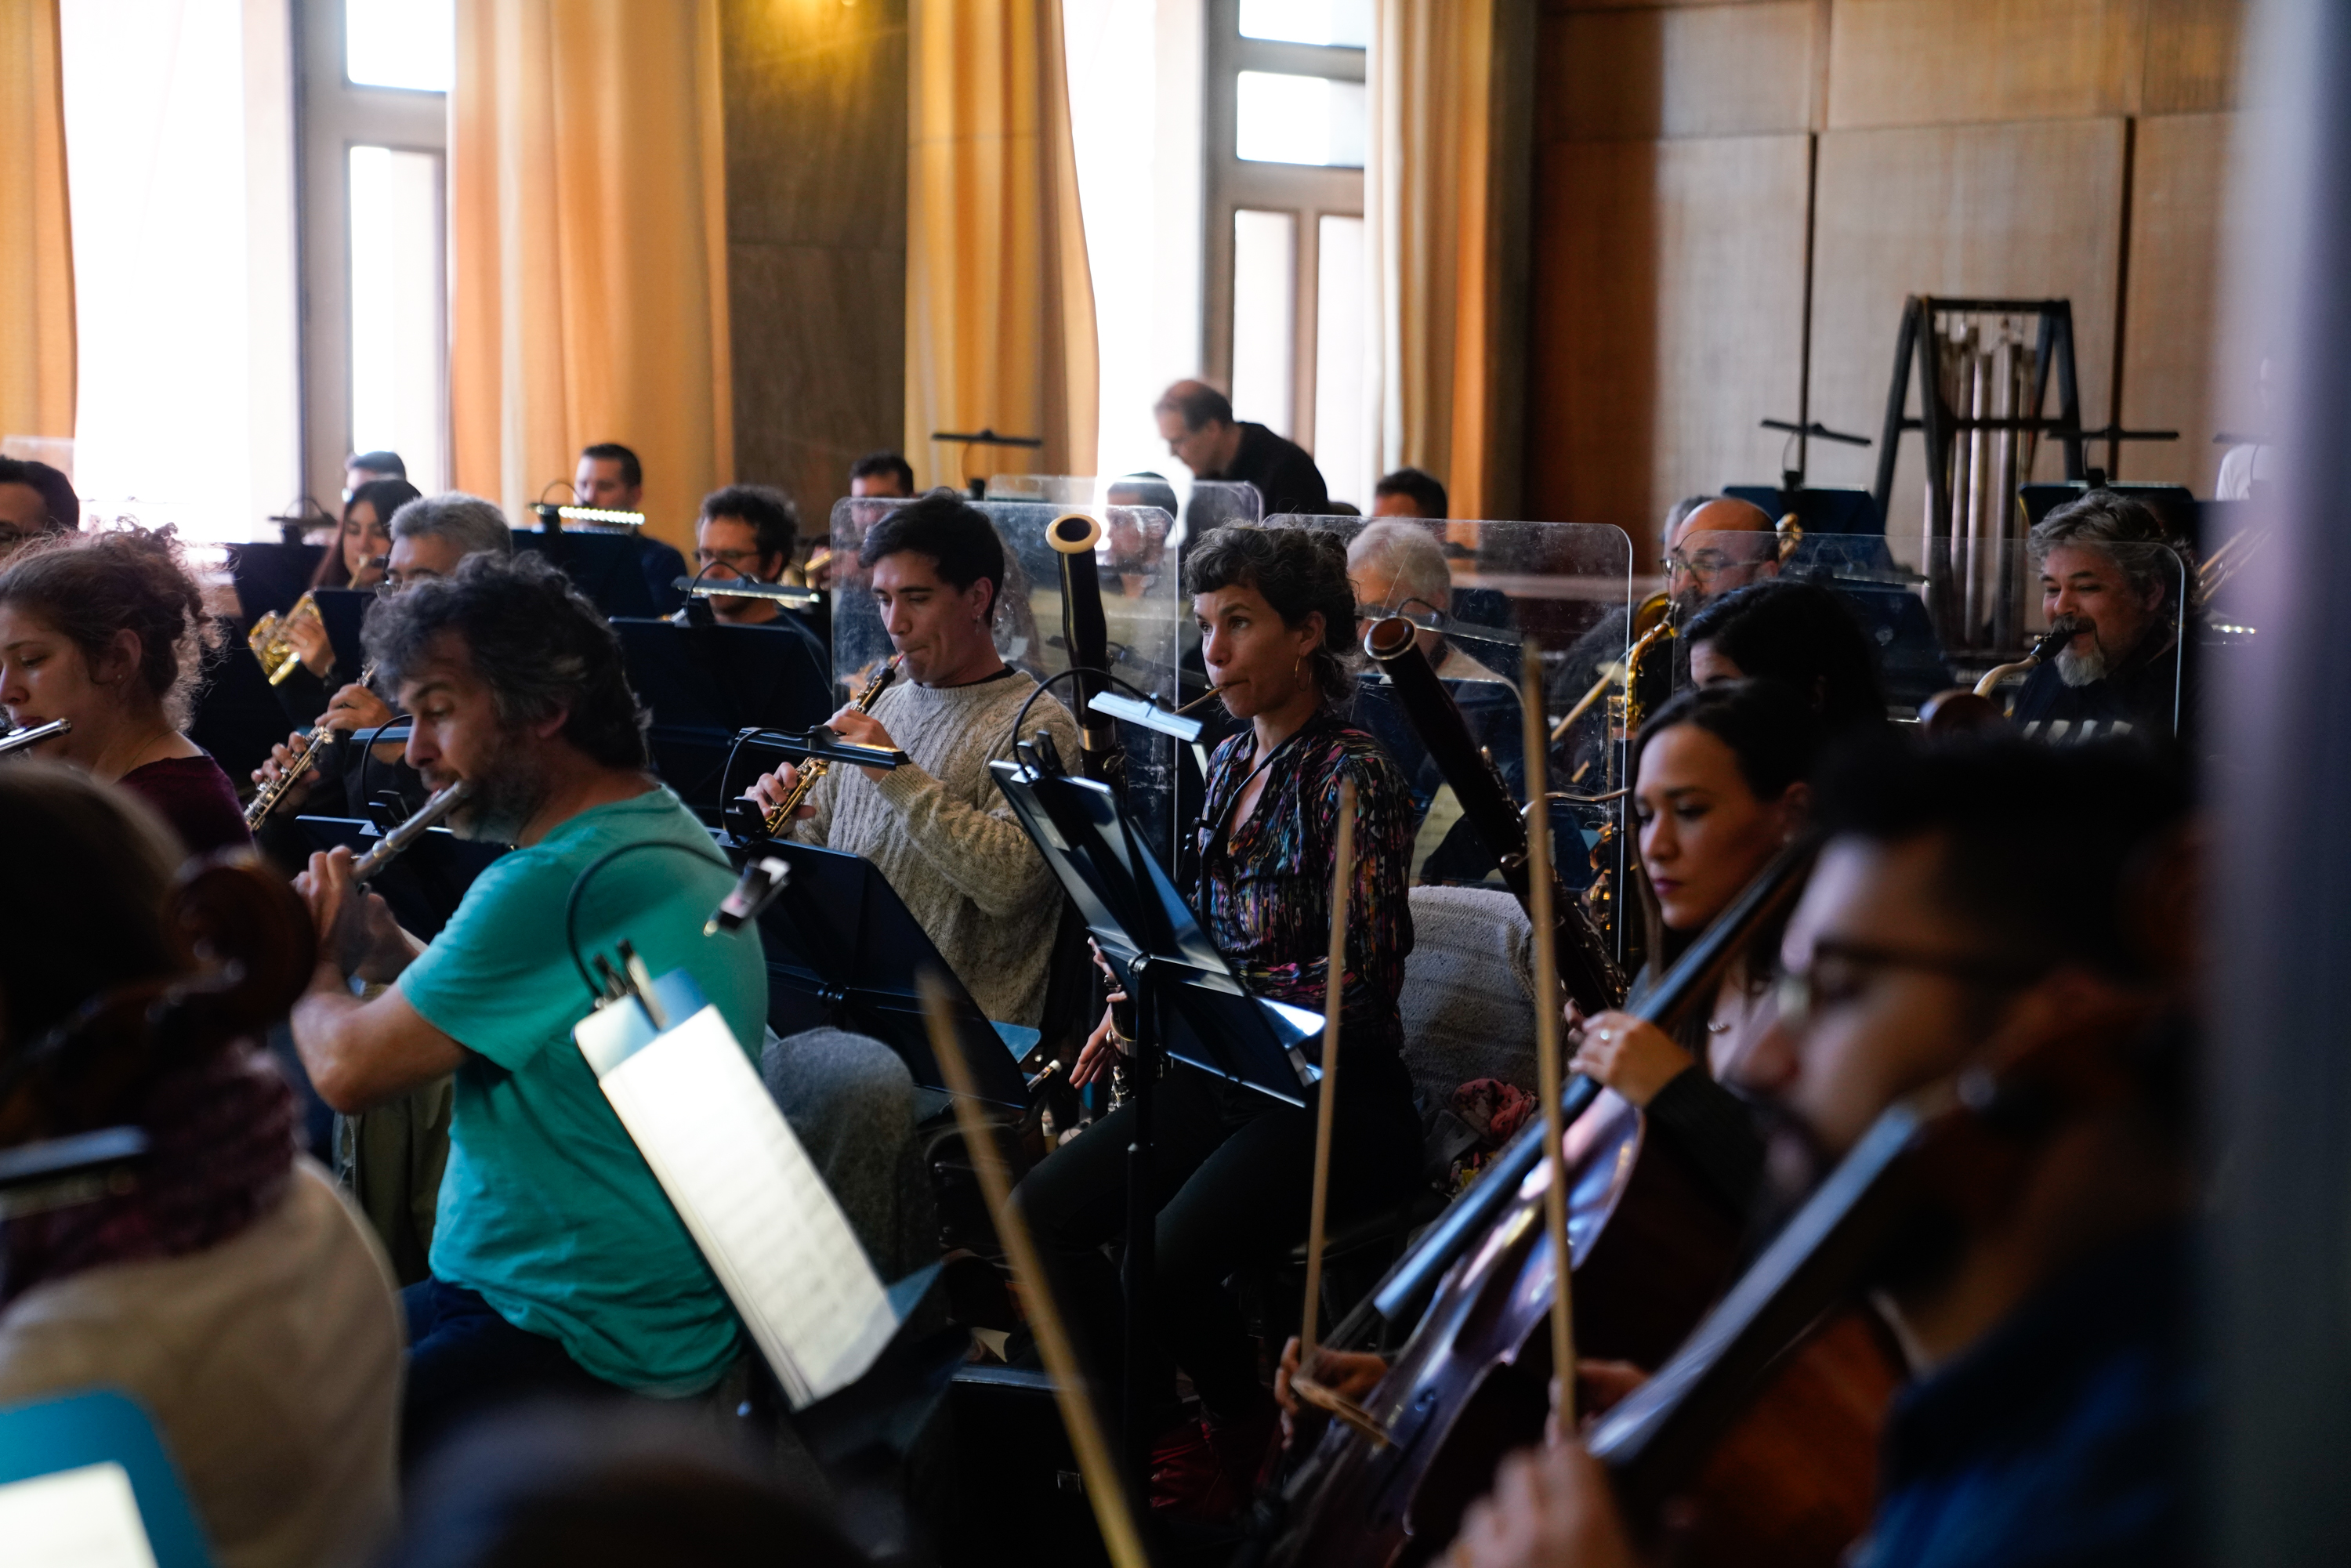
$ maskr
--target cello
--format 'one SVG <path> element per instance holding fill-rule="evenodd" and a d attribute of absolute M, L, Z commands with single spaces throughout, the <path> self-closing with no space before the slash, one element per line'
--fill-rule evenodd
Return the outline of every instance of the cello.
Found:
<path fill-rule="evenodd" d="M 1379 1437 L 1334 1424 L 1286 1486 L 1274 1560 L 1301 1568 L 1374 1568 L 1422 1563 L 1449 1542 L 1468 1502 L 1485 1491 L 1503 1454 L 1540 1440 L 1550 1412 L 1550 1340 L 1543 1331 L 1554 1287 L 1553 1260 L 1541 1221 L 1548 1175 L 1539 1123 L 1515 1137 L 1487 1174 L 1364 1304 L 1394 1322 L 1426 1288 L 1433 1258 L 1454 1254 L 1413 1334 L 1363 1406 L 1379 1426 Z M 1670 1147 L 1649 1139 L 1642 1113 L 1580 1075 L 1568 1085 L 1563 1110 L 1575 1341 L 1583 1354 L 1655 1367 L 1667 1361 L 1723 1289 L 1734 1265 L 1741 1228 Z M 1876 1416 L 1897 1375 L 1889 1346 L 1858 1322 L 1824 1338 L 1820 1364 L 1802 1374 L 1814 1399 L 1843 1417 L 1825 1424 L 1845 1460 L 1823 1496 L 1790 1497 L 1792 1513 L 1817 1520 L 1791 1562 L 1829 1563 L 1866 1516 Z M 1668 1030 L 1713 990 L 1753 934 L 1792 904 L 1813 857 L 1809 844 L 1784 850 L 1630 1010 Z"/>

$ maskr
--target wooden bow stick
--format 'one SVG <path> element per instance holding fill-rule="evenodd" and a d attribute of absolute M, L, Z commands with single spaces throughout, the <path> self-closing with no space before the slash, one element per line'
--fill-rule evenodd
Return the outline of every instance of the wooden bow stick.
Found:
<path fill-rule="evenodd" d="M 1552 836 L 1547 797 L 1548 727 L 1545 721 L 1541 650 L 1531 639 L 1522 645 L 1522 693 L 1524 764 L 1528 793 L 1527 838 L 1539 1088 L 1544 1124 L 1548 1180 L 1545 1200 L 1546 1227 L 1557 1278 L 1552 1313 L 1552 1341 L 1563 1428 L 1572 1428 L 1575 1367 L 1572 1308 L 1572 1261 L 1566 1234 L 1566 1181 L 1562 1111 L 1563 1078 L 1560 1036 L 1562 1010 L 1552 933 L 1554 927 Z"/>
<path fill-rule="evenodd" d="M 1326 1006 L 1307 1252 L 1307 1270 L 1300 1340 L 1299 1370 L 1290 1384 L 1297 1397 L 1322 1409 L 1384 1447 L 1387 1440 L 1384 1428 L 1364 1409 L 1311 1377 L 1326 1229 L 1328 1183 L 1338 1072 L 1348 909 L 1353 881 L 1356 787 L 1353 779 L 1342 779 L 1331 900 L 1331 920 L 1326 981 Z"/>

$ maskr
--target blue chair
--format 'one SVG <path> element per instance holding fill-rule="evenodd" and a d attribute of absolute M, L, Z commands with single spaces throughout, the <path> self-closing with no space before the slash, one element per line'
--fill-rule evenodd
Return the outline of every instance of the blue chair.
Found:
<path fill-rule="evenodd" d="M 99 1391 L 0 1408 L 0 1530 L 5 1530 L 12 1485 L 102 1465 L 118 1465 L 128 1477 L 148 1544 L 159 1568 L 210 1568 L 211 1558 L 185 1490 L 149 1416 L 120 1393 Z M 8 1558 L 6 1548 L 0 1545 L 0 1559 Z"/>

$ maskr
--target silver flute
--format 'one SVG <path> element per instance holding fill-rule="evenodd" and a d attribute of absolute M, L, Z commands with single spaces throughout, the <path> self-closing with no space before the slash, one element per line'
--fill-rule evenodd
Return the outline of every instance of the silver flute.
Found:
<path fill-rule="evenodd" d="M 69 721 L 60 718 L 39 726 L 17 730 L 0 737 L 0 755 L 6 754 L 51 737 L 69 733 L 71 728 Z"/>
<path fill-rule="evenodd" d="M 462 779 L 435 792 L 416 812 L 392 829 L 353 863 L 350 874 L 354 883 L 364 883 L 387 866 L 434 824 L 473 793 L 472 781 Z"/>

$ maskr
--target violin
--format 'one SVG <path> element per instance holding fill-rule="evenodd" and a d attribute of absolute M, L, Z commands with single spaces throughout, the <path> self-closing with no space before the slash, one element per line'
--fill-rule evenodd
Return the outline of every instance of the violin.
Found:
<path fill-rule="evenodd" d="M 1547 1174 L 1538 1124 L 1519 1135 L 1470 1192 L 1480 1203 L 1466 1220 L 1448 1214 L 1366 1303 L 1403 1307 L 1437 1260 L 1425 1252 L 1453 1249 L 1428 1310 L 1364 1407 L 1380 1429 L 1376 1437 L 1349 1427 L 1332 1427 L 1287 1487 L 1276 1559 L 1303 1568 L 1376 1568 L 1423 1562 L 1451 1541 L 1467 1504 L 1486 1491 L 1504 1453 L 1540 1441 L 1550 1413 L 1551 1353 L 1544 1324 L 1556 1283 L 1542 1219 Z M 1656 1367 L 1673 1354 L 1728 1281 L 1741 1236 L 1741 1221 L 1708 1192 L 1677 1150 L 1648 1136 L 1644 1115 L 1581 1076 L 1569 1086 L 1565 1147 L 1575 1342 L 1581 1354 Z M 1826 1416 L 1822 1444 L 1844 1459 L 1825 1498 L 1790 1498 L 1792 1506 L 1824 1521 L 1804 1539 L 1852 1540 L 1867 1516 L 1876 1418 L 1900 1372 L 1892 1346 L 1865 1324 L 1823 1339 L 1823 1364 L 1802 1375 Z M 1632 1010 L 1667 1030 L 1718 988 L 1723 972 L 1758 930 L 1793 904 L 1813 856 L 1809 844 L 1783 850 Z M 1833 1563 L 1834 1552 L 1792 1561 Z"/>

